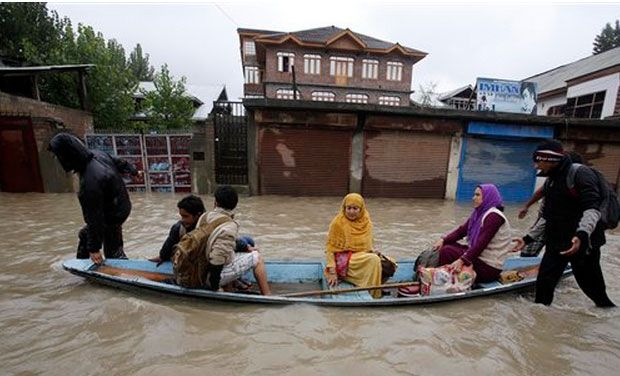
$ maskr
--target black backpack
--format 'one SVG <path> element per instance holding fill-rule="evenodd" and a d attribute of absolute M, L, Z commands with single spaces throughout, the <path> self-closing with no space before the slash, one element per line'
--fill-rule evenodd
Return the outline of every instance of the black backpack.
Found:
<path fill-rule="evenodd" d="M 620 219 L 620 203 L 617 195 L 601 172 L 594 168 L 573 162 L 567 175 L 567 188 L 573 192 L 575 184 L 575 176 L 578 169 L 582 167 L 591 169 L 597 177 L 599 189 L 602 199 L 599 209 L 601 216 L 600 221 L 603 225 L 605 229 L 613 229 L 617 227 Z"/>

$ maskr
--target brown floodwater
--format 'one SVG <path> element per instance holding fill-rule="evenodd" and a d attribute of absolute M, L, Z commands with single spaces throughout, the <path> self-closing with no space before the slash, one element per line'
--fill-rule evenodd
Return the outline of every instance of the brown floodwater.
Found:
<path fill-rule="evenodd" d="M 91 283 L 62 270 L 61 261 L 74 257 L 77 233 L 83 222 L 76 194 L 0 194 L 0 282 L 0 374 L 15 375 L 159 375 L 318 374 L 488 374 L 611 375 L 620 370 L 620 309 L 604 310 L 595 308 L 571 278 L 560 283 L 552 307 L 532 304 L 533 292 L 516 293 L 426 306 L 391 308 L 335 308 L 304 305 L 272 306 L 206 302 L 172 296 L 129 292 Z M 237 217 L 241 224 L 241 233 L 254 236 L 266 259 L 321 259 L 329 222 L 338 209 L 341 197 L 303 198 L 265 196 L 241 198 Z M 375 227 L 376 244 L 381 251 L 399 258 L 411 258 L 470 215 L 471 205 L 439 200 L 391 199 L 368 199 L 368 205 Z M 167 194 L 132 194 L 133 212 L 124 227 L 127 256 L 140 259 L 156 255 L 170 227 L 176 220 L 176 203 L 183 195 Z M 610 297 L 620 305 L 620 231 L 614 230 L 603 250 L 602 262 Z M 509 206 L 506 211 L 517 235 L 532 222 L 536 210 L 524 221 L 516 219 L 517 206 Z M 209 207 L 213 197 L 203 196 Z"/>

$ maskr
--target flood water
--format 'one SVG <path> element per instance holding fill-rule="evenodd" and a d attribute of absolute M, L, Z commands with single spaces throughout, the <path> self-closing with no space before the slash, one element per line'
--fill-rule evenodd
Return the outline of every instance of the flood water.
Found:
<path fill-rule="evenodd" d="M 83 223 L 76 194 L 0 194 L 0 282 L 0 374 L 7 375 L 191 375 L 354 374 L 361 375 L 394 374 L 434 375 L 451 374 L 488 374 L 611 375 L 620 370 L 620 309 L 604 310 L 595 308 L 579 289 L 572 277 L 560 283 L 553 306 L 534 305 L 532 292 L 518 293 L 424 306 L 394 308 L 335 308 L 304 305 L 274 306 L 215 303 L 164 295 L 132 293 L 88 282 L 61 269 L 62 260 L 74 257 L 78 231 Z M 328 223 L 337 211 L 341 198 L 267 197 L 241 197 L 238 213 L 242 234 L 253 234 L 266 259 L 322 259 Z M 411 258 L 470 215 L 471 205 L 439 200 L 368 199 L 368 206 L 374 223 L 377 249 L 398 258 Z M 132 194 L 133 212 L 124 227 L 126 253 L 132 258 L 154 257 L 176 218 L 176 203 L 183 195 L 165 194 Z M 614 230 L 603 250 L 602 263 L 611 299 L 620 305 L 620 231 Z M 535 209 L 527 220 L 516 220 L 517 206 L 508 206 L 507 213 L 517 235 L 533 221 Z M 202 196 L 209 207 L 213 197 Z"/>

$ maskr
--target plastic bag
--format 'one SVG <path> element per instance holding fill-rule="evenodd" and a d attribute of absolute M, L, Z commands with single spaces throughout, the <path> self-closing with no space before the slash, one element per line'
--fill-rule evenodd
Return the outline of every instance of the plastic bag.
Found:
<path fill-rule="evenodd" d="M 472 288 L 476 275 L 472 266 L 463 266 L 462 270 L 458 273 L 450 269 L 448 265 L 444 265 L 436 268 L 430 268 L 420 267 L 419 272 L 421 284 L 420 295 L 437 295 L 462 292 Z"/>

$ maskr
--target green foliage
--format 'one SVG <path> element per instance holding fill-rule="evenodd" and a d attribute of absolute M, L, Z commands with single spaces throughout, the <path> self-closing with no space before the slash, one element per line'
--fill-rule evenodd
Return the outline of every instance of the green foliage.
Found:
<path fill-rule="evenodd" d="M 138 43 L 134 49 L 131 53 L 129 57 L 128 64 L 129 68 L 133 73 L 136 78 L 140 81 L 152 81 L 154 78 L 154 68 L 150 65 L 149 60 L 149 54 L 143 55 L 142 46 Z"/>
<path fill-rule="evenodd" d="M 61 45 L 62 41 L 59 32 L 69 20 L 65 18 L 61 19 L 56 12 L 49 12 L 45 3 L 13 3 L 1 2 L 0 7 L 0 55 L 10 57 L 36 65 L 45 64 L 56 49 Z"/>
<path fill-rule="evenodd" d="M 3 55 L 13 57 L 35 65 L 95 64 L 89 71 L 86 80 L 86 88 L 95 128 L 123 128 L 129 126 L 129 118 L 134 112 L 134 104 L 132 95 L 137 85 L 137 79 L 128 65 L 123 47 L 113 39 L 107 40 L 90 26 L 79 24 L 76 32 L 68 18 L 60 19 L 56 12 L 48 10 L 45 3 L 0 3 L 0 51 Z M 78 78 L 77 73 L 41 74 L 39 84 L 42 100 L 49 102 L 74 108 L 80 108 L 78 93 Z"/>
<path fill-rule="evenodd" d="M 620 21 L 616 19 L 615 23 L 615 27 L 612 27 L 610 23 L 607 23 L 605 27 L 602 30 L 600 34 L 596 36 L 593 45 L 593 54 L 595 55 L 606 51 L 616 47 L 620 46 Z"/>
<path fill-rule="evenodd" d="M 144 107 L 148 118 L 147 122 L 152 129 L 175 129 L 190 128 L 192 125 L 192 117 L 194 110 L 191 99 L 187 97 L 185 90 L 185 76 L 176 82 L 171 75 L 166 64 L 161 67 L 161 71 L 155 75 L 154 83 L 155 87 L 155 91 L 142 91 L 145 96 Z"/>

